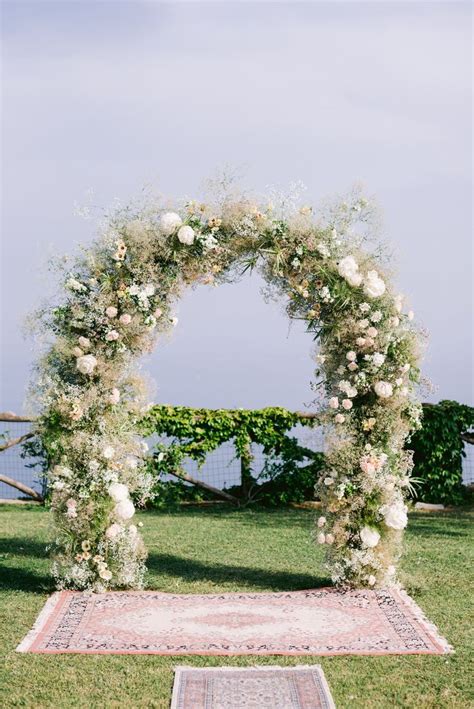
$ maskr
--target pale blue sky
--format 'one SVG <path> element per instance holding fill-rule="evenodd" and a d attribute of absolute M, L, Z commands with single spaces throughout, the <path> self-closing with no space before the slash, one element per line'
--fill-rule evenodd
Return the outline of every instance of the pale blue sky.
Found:
<path fill-rule="evenodd" d="M 74 217 L 73 206 L 92 187 L 96 204 L 108 205 L 116 196 L 125 200 L 149 180 L 168 195 L 196 195 L 205 179 L 227 163 L 243 169 L 246 184 L 261 192 L 269 185 L 286 185 L 300 179 L 308 186 L 306 201 L 317 203 L 324 196 L 349 189 L 354 181 L 362 180 L 384 208 L 386 234 L 396 250 L 400 289 L 410 294 L 414 311 L 432 335 L 424 370 L 438 388 L 432 397 L 472 401 L 471 114 L 471 3 L 303 3 L 3 2 L 2 314 L 2 382 L 0 409 L 21 410 L 34 351 L 22 335 L 22 320 L 48 289 L 42 265 L 51 251 L 67 252 L 92 236 L 93 224 Z M 295 326 L 288 337 L 288 323 L 278 306 L 263 303 L 256 276 L 236 285 L 193 291 L 183 299 L 175 338 L 147 361 L 146 368 L 158 384 L 154 400 L 200 406 L 263 406 L 276 403 L 297 409 L 312 398 L 308 385 L 312 375 L 311 339 Z"/>

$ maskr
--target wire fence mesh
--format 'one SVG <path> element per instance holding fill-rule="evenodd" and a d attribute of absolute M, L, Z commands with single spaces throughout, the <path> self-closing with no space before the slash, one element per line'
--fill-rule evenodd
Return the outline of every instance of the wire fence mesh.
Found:
<path fill-rule="evenodd" d="M 231 442 L 227 442 L 208 455 L 203 465 L 199 467 L 196 462 L 188 459 L 184 465 L 186 472 L 194 478 L 220 489 L 228 488 L 241 483 L 240 461 Z M 22 447 L 17 445 L 0 452 L 0 473 L 27 485 L 41 494 L 44 492 L 44 483 L 41 476 L 40 460 L 22 457 Z M 310 429 L 297 425 L 289 434 L 296 437 L 300 444 L 314 451 L 324 451 L 323 430 L 319 428 Z M 32 429 L 29 422 L 9 422 L 0 422 L 0 438 L 15 438 L 23 435 Z M 463 484 L 468 485 L 474 484 L 474 445 L 465 444 L 466 456 L 463 460 Z M 252 471 L 255 478 L 260 474 L 267 459 L 260 445 L 252 444 Z M 20 499 L 26 497 L 20 491 L 0 481 L 0 499 Z"/>
<path fill-rule="evenodd" d="M 15 445 L 0 452 L 0 473 L 28 486 L 40 494 L 44 494 L 44 482 L 41 472 L 41 461 L 30 457 L 26 458 L 22 457 L 22 453 L 23 449 L 21 445 Z M 27 422 L 5 421 L 0 421 L 0 443 L 4 443 L 9 439 L 20 437 L 31 431 L 31 423 Z M 0 499 L 18 499 L 27 497 L 25 494 L 1 481 L 0 483 Z"/>

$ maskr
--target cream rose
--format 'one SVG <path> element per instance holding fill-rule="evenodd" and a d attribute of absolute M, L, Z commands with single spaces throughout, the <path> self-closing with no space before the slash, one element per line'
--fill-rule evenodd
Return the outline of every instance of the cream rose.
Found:
<path fill-rule="evenodd" d="M 111 498 L 116 502 L 120 502 L 127 499 L 129 494 L 128 488 L 125 484 L 121 483 L 113 483 L 108 487 L 108 492 Z"/>
<path fill-rule="evenodd" d="M 120 534 L 123 529 L 119 524 L 115 523 L 114 523 L 108 527 L 105 533 L 106 538 L 109 539 L 114 539 Z"/>
<path fill-rule="evenodd" d="M 79 336 L 78 341 L 79 345 L 82 349 L 87 351 L 91 346 L 91 343 L 89 339 L 83 336 Z"/>
<path fill-rule="evenodd" d="M 87 375 L 91 375 L 97 365 L 97 359 L 93 355 L 89 354 L 77 358 L 76 366 L 79 371 L 83 374 Z"/>
<path fill-rule="evenodd" d="M 174 232 L 181 226 L 182 222 L 181 217 L 177 214 L 173 212 L 167 212 L 161 216 L 160 222 L 160 226 L 161 230 L 165 235 L 169 236 Z"/>
<path fill-rule="evenodd" d="M 377 381 L 374 386 L 374 390 L 379 398 L 390 398 L 393 393 L 393 386 L 389 382 L 381 381 Z"/>
<path fill-rule="evenodd" d="M 386 289 L 385 283 L 379 275 L 377 271 L 371 269 L 367 274 L 364 280 L 364 290 L 365 294 L 371 298 L 376 298 L 382 296 Z"/>
<path fill-rule="evenodd" d="M 350 285 L 355 287 L 361 285 L 362 281 L 362 275 L 358 271 L 358 265 L 356 261 L 353 256 L 347 256 L 341 260 L 338 265 L 338 272 Z"/>
<path fill-rule="evenodd" d="M 380 535 L 378 531 L 370 527 L 366 526 L 360 532 L 360 537 L 362 542 L 366 547 L 370 548 L 374 548 L 379 543 L 380 539 Z"/>
<path fill-rule="evenodd" d="M 126 520 L 132 518 L 135 512 L 135 507 L 130 499 L 125 499 L 117 503 L 114 509 L 115 514 L 119 519 Z"/>
<path fill-rule="evenodd" d="M 386 505 L 381 508 L 380 511 L 384 517 L 385 523 L 390 528 L 397 530 L 403 530 L 406 526 L 408 521 L 407 512 L 407 507 L 401 500 L 390 505 Z"/>
<path fill-rule="evenodd" d="M 195 233 L 193 228 L 189 226 L 185 225 L 180 228 L 178 232 L 178 239 L 182 244 L 187 245 L 192 245 L 195 239 Z"/>

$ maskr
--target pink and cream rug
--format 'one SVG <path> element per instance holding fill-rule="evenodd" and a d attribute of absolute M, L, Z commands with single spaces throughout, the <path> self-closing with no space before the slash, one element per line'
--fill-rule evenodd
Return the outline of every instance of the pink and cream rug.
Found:
<path fill-rule="evenodd" d="M 23 652 L 56 653 L 194 655 L 327 655 L 442 654 L 450 650 L 449 645 L 425 618 L 416 603 L 401 590 L 343 590 L 326 588 L 317 590 L 271 593 L 238 593 L 199 595 L 177 595 L 152 591 L 134 592 L 113 592 L 98 594 L 62 591 L 50 597 L 33 628 L 16 650 Z"/>
<path fill-rule="evenodd" d="M 288 667 L 261 666 L 246 668 L 228 667 L 206 668 L 180 667 L 175 668 L 175 679 L 171 705 L 171 709 L 336 709 L 322 669 L 319 665 Z"/>

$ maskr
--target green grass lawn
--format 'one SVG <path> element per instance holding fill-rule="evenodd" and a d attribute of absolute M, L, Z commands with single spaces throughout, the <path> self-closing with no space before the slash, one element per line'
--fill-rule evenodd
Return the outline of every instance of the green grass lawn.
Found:
<path fill-rule="evenodd" d="M 452 656 L 321 657 L 203 657 L 40 655 L 15 653 L 15 647 L 32 625 L 52 587 L 44 547 L 48 537 L 50 521 L 48 512 L 40 508 L 0 506 L 0 555 L 2 566 L 0 580 L 1 650 L 2 658 L 0 703 L 5 707 L 127 707 L 167 707 L 170 701 L 174 664 L 229 665 L 321 663 L 338 708 L 431 707 L 474 707 L 471 624 L 473 595 L 471 515 L 466 511 L 411 515 L 406 540 L 406 551 L 402 565 L 404 586 L 457 651 Z M 198 593 L 245 590 L 261 591 L 298 590 L 327 584 L 319 548 L 310 541 L 314 512 L 304 510 L 238 511 L 220 508 L 208 509 L 189 508 L 178 513 L 141 513 L 144 535 L 150 552 L 148 584 L 151 588 L 169 592 Z"/>

